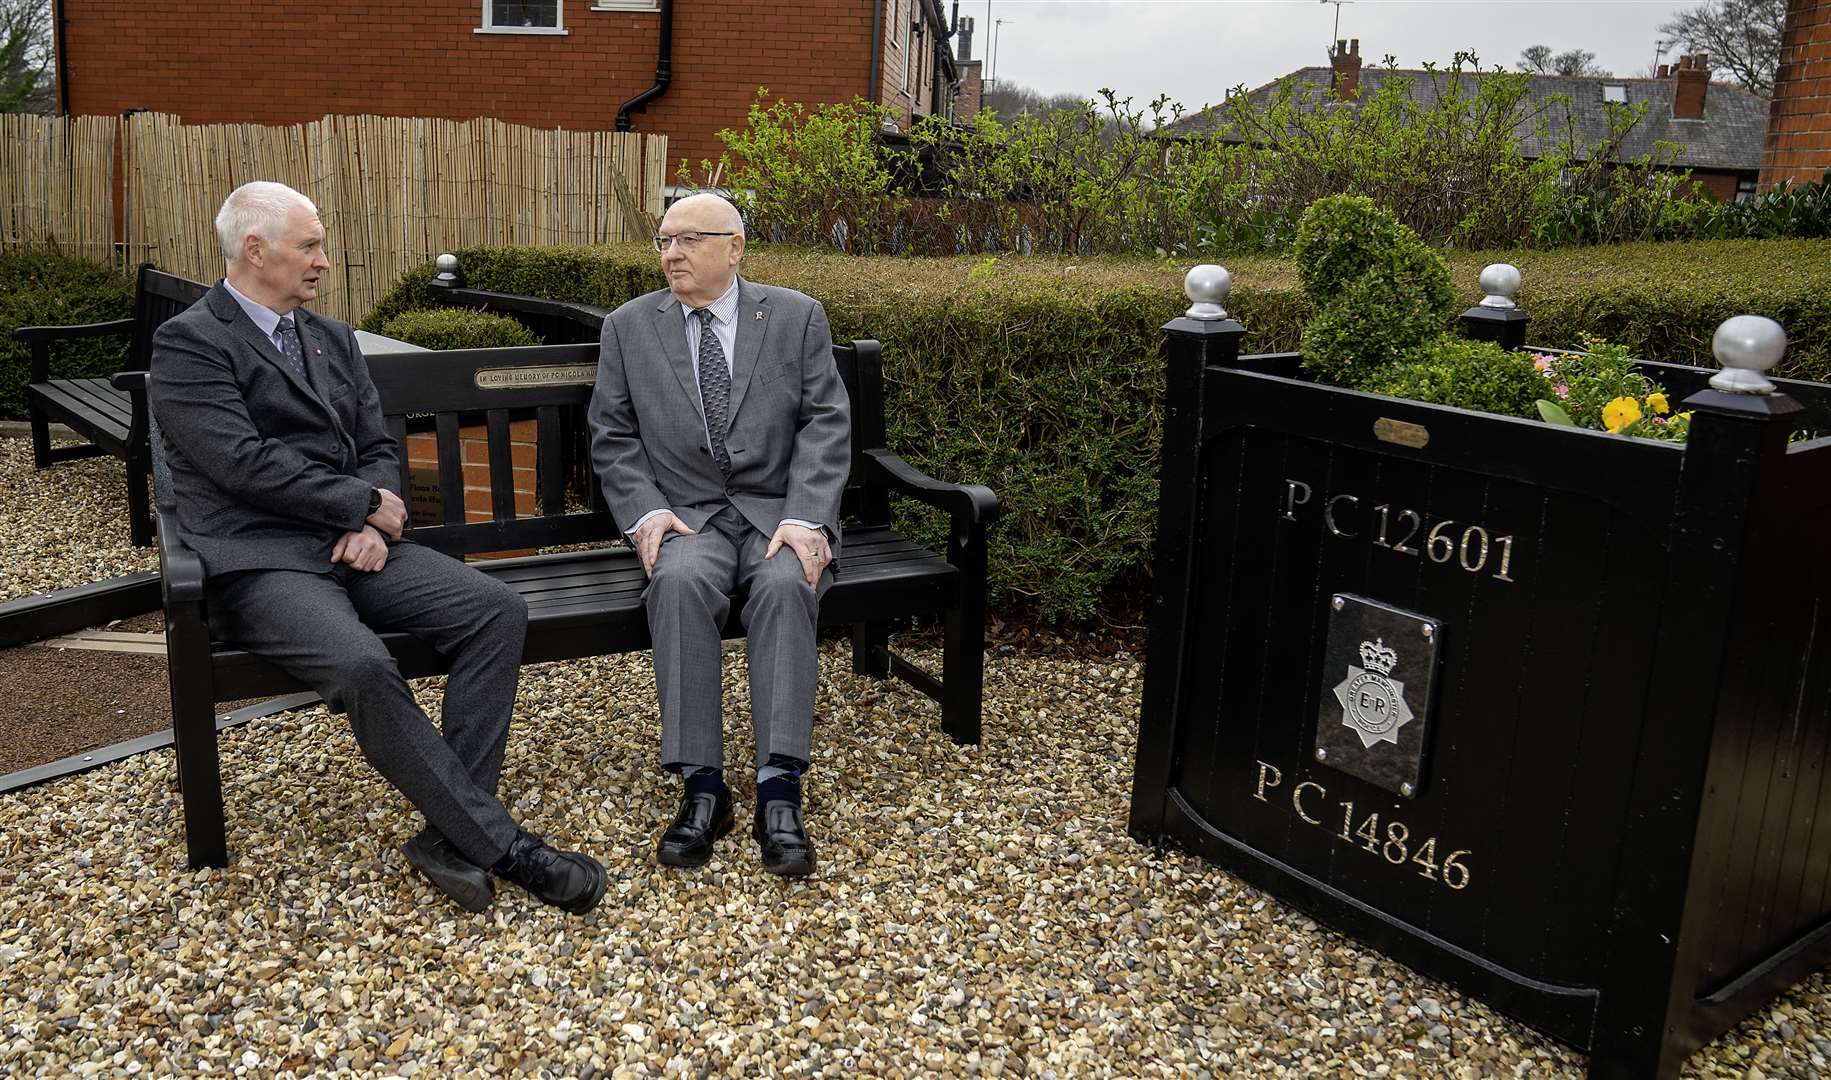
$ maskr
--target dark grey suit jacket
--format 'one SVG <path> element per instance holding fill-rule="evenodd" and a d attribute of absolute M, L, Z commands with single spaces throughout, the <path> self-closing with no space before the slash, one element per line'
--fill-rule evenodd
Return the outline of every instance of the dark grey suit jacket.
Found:
<path fill-rule="evenodd" d="M 588 415 L 592 436 L 592 464 L 617 525 L 627 528 L 648 511 L 667 507 L 696 531 L 728 501 L 763 535 L 772 535 L 784 517 L 826 524 L 838 553 L 840 504 L 850 467 L 849 400 L 833 359 L 831 333 L 822 305 L 800 292 L 740 280 L 726 444 L 733 466 L 728 484 L 707 448 L 702 406 L 679 301 L 666 289 L 631 300 L 607 317 L 602 329 L 599 369 Z"/>
<path fill-rule="evenodd" d="M 329 573 L 331 549 L 342 534 L 360 529 L 368 516 L 370 489 L 399 487 L 398 449 L 385 429 L 378 396 L 349 325 L 299 309 L 293 312 L 306 359 L 323 397 L 293 371 L 220 282 L 193 307 L 164 323 L 155 336 L 151 355 L 150 404 L 161 427 L 181 539 L 199 554 L 209 575 L 249 569 L 287 569 Z"/>

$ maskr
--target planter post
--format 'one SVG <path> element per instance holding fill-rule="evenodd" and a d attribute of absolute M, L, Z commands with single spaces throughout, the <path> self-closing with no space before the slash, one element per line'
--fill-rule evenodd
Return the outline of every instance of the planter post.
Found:
<path fill-rule="evenodd" d="M 1202 263 L 1185 275 L 1185 293 L 1192 302 L 1185 315 L 1164 325 L 1165 392 L 1157 522 L 1153 556 L 1154 602 L 1149 617 L 1150 662 L 1143 694 L 1144 715 L 1181 716 L 1177 701 L 1189 681 L 1184 677 L 1194 639 L 1190 631 L 1193 558 L 1201 519 L 1199 458 L 1204 439 L 1205 385 L 1210 368 L 1236 366 L 1246 329 L 1227 315 L 1221 304 L 1231 290 L 1231 275 L 1224 267 Z M 1162 833 L 1173 760 L 1174 730 L 1140 732 L 1129 827 L 1135 837 L 1148 840 Z"/>
<path fill-rule="evenodd" d="M 443 253 L 436 258 L 435 264 L 439 272 L 429 283 L 430 288 L 450 290 L 462 286 L 462 280 L 457 273 L 458 263 L 456 256 L 450 253 Z"/>
<path fill-rule="evenodd" d="M 1478 278 L 1485 295 L 1477 305 L 1463 312 L 1460 319 L 1465 336 L 1471 339 L 1495 342 L 1505 349 L 1516 350 L 1524 348 L 1526 329 L 1531 317 L 1512 299 L 1520 287 L 1521 272 L 1511 264 L 1497 263 L 1485 267 Z"/>

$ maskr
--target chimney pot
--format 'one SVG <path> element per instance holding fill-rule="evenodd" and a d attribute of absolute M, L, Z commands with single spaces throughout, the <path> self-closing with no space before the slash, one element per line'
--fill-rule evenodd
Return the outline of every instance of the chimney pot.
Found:
<path fill-rule="evenodd" d="M 1672 115 L 1675 119 L 1701 119 L 1704 115 L 1709 78 L 1706 55 L 1700 54 L 1689 54 L 1680 58 L 1680 64 L 1670 72 L 1673 80 Z"/>
<path fill-rule="evenodd" d="M 1361 62 L 1358 39 L 1353 38 L 1351 42 L 1337 39 L 1335 52 L 1331 58 L 1331 90 L 1334 97 L 1342 101 L 1349 101 L 1357 96 Z"/>
<path fill-rule="evenodd" d="M 1349 51 L 1350 55 L 1358 57 L 1359 55 L 1359 43 L 1358 39 L 1351 39 Z"/>

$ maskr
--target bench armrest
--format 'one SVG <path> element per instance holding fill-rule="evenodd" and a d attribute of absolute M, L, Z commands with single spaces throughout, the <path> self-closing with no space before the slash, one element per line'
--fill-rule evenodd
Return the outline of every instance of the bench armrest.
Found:
<path fill-rule="evenodd" d="M 168 612 L 177 604 L 199 602 L 204 598 L 205 572 L 200 557 L 179 538 L 174 513 L 168 507 L 158 507 L 155 512 L 159 548 L 162 592 Z"/>
<path fill-rule="evenodd" d="M 986 486 L 947 483 L 930 477 L 888 449 L 871 449 L 863 452 L 875 479 L 882 482 L 890 489 L 947 512 L 959 522 L 982 526 L 996 519 L 1001 512 L 997 496 Z"/>
<path fill-rule="evenodd" d="M 62 326 L 33 326 L 16 328 L 13 333 L 15 339 L 25 344 L 48 343 L 64 340 L 130 333 L 134 324 L 132 317 L 97 323 Z"/>

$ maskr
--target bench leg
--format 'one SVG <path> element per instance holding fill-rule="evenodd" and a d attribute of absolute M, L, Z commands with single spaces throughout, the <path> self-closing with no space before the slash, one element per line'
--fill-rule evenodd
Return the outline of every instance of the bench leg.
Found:
<path fill-rule="evenodd" d="M 987 556 L 983 526 L 955 535 L 950 541 L 950 561 L 960 570 L 958 603 L 946 616 L 944 634 L 942 728 L 956 743 L 973 744 L 980 743 L 984 674 Z"/>
<path fill-rule="evenodd" d="M 35 468 L 42 469 L 48 467 L 53 461 L 48 419 L 37 406 L 36 402 L 28 396 L 28 412 Z"/>
<path fill-rule="evenodd" d="M 193 868 L 226 866 L 228 859 L 211 675 L 208 632 L 200 604 L 186 604 L 167 618 L 168 677 L 189 865 Z"/>
<path fill-rule="evenodd" d="M 856 674 L 865 675 L 882 680 L 890 677 L 891 672 L 888 654 L 888 644 L 889 634 L 887 625 L 878 623 L 854 623 L 852 636 L 853 646 L 852 670 Z"/>
<path fill-rule="evenodd" d="M 126 459 L 126 474 L 130 540 L 134 546 L 143 548 L 152 545 L 154 531 L 151 511 L 150 474 L 149 461 L 142 455 L 132 455 Z"/>

